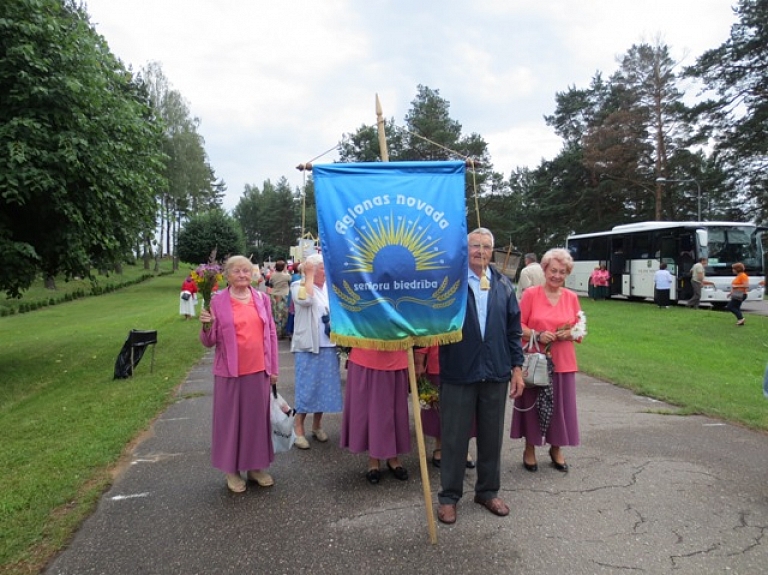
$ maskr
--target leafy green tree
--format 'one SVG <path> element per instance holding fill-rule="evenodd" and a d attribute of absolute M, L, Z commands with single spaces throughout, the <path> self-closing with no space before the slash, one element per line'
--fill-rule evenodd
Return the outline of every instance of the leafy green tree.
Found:
<path fill-rule="evenodd" d="M 179 92 L 171 88 L 159 62 L 151 62 L 141 71 L 141 77 L 148 87 L 149 96 L 164 132 L 163 149 L 166 156 L 165 175 L 168 182 L 167 188 L 158 191 L 158 226 L 161 231 L 160 248 L 165 240 L 165 253 L 173 253 L 173 239 L 176 235 L 178 224 L 191 214 L 214 208 L 220 208 L 224 186 L 223 182 L 216 183 L 215 173 L 208 161 L 203 139 L 199 132 L 200 119 L 191 116 L 188 104 Z"/>
<path fill-rule="evenodd" d="M 695 175 L 696 165 L 685 169 L 685 160 L 689 158 L 688 148 L 697 142 L 692 139 L 689 108 L 682 101 L 684 94 L 678 87 L 680 77 L 676 71 L 678 63 L 672 59 L 667 46 L 658 42 L 653 45 L 647 44 L 633 45 L 622 59 L 620 69 L 612 79 L 622 95 L 620 113 L 626 115 L 621 124 L 630 128 L 623 133 L 630 136 L 628 143 L 633 149 L 631 153 L 637 159 L 636 172 L 652 179 L 655 186 L 655 220 L 679 219 L 678 207 L 684 204 L 684 198 L 671 193 L 674 189 L 657 182 L 659 178 L 678 179 L 670 170 L 672 163 L 681 166 L 689 178 Z M 688 215 L 696 211 L 687 211 Z"/>
<path fill-rule="evenodd" d="M 285 177 L 281 177 L 276 186 L 266 182 L 263 192 L 264 200 L 261 222 L 262 233 L 265 243 L 272 246 L 273 251 L 267 255 L 273 259 L 288 257 L 290 246 L 295 245 L 300 232 L 296 229 L 297 209 L 292 191 Z"/>
<path fill-rule="evenodd" d="M 730 37 L 720 46 L 705 52 L 687 72 L 703 81 L 706 87 L 714 91 L 716 97 L 701 104 L 697 110 L 707 114 L 709 120 L 705 133 L 714 137 L 717 160 L 726 166 L 736 201 L 744 206 L 748 215 L 763 220 L 768 219 L 768 125 L 768 17 L 768 0 L 739 0 L 735 8 L 739 21 L 731 27 Z"/>
<path fill-rule="evenodd" d="M 344 134 L 339 145 L 339 157 L 341 162 L 372 162 L 381 161 L 381 154 L 377 125 L 361 125 L 355 133 Z M 403 132 L 398 129 L 394 119 L 387 119 L 385 123 L 385 132 L 387 144 L 387 150 L 390 161 L 400 161 L 405 159 Z"/>
<path fill-rule="evenodd" d="M 237 221 L 243 231 L 246 244 L 246 248 L 249 253 L 259 253 L 259 260 L 262 241 L 259 223 L 261 219 L 262 208 L 260 198 L 261 192 L 258 187 L 246 184 L 245 189 L 238 203 L 232 213 L 233 218 Z"/>
<path fill-rule="evenodd" d="M 231 255 L 246 254 L 245 239 L 241 228 L 237 221 L 220 210 L 212 210 L 199 215 L 191 217 L 180 231 L 178 239 L 178 253 L 180 260 L 192 264 L 206 263 L 212 251 L 216 248 L 218 261 L 223 261 Z"/>
<path fill-rule="evenodd" d="M 285 177 L 281 177 L 276 186 L 269 180 L 265 181 L 261 190 L 254 186 L 247 185 L 243 196 L 233 211 L 233 216 L 239 223 L 244 231 L 249 253 L 257 253 L 260 259 L 269 259 L 288 258 L 291 246 L 296 245 L 300 232 L 300 206 Z"/>
<path fill-rule="evenodd" d="M 28 287 L 40 271 L 48 278 L 57 274 L 89 276 L 91 268 L 111 269 L 114 264 L 130 257 L 137 238 L 152 225 L 155 208 L 154 193 L 163 187 L 161 136 L 143 90 L 90 25 L 87 14 L 71 0 L 18 0 L 0 3 L 0 247 L 6 264 L 11 264 L 13 271 L 0 277 L 0 289 L 15 297 Z"/>
<path fill-rule="evenodd" d="M 707 157 L 692 150 L 703 143 L 702 135 L 692 131 L 698 116 L 682 102 L 684 94 L 678 87 L 682 79 L 666 45 L 634 44 L 620 60 L 620 66 L 607 83 L 598 72 L 587 89 L 572 88 L 556 96 L 557 107 L 555 113 L 545 119 L 565 139 L 565 149 L 556 162 L 579 160 L 586 169 L 582 184 L 571 189 L 572 198 L 579 198 L 568 218 L 578 223 L 577 231 L 601 229 L 622 223 L 652 219 L 692 219 L 697 210 L 697 186 L 691 182 L 686 185 L 672 180 L 694 180 L 705 185 Z M 573 204 L 567 196 L 559 200 Z M 671 180 L 663 184 L 659 179 Z"/>

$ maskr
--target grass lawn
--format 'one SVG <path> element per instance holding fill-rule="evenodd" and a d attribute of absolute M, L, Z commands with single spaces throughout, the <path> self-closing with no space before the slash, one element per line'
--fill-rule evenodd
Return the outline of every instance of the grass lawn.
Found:
<path fill-rule="evenodd" d="M 178 293 L 186 267 L 174 275 L 160 276 L 98 297 L 88 297 L 22 314 L 0 317 L 0 469 L 0 574 L 37 573 L 49 557 L 64 545 L 81 520 L 92 511 L 111 479 L 110 470 L 126 447 L 175 398 L 173 393 L 205 351 L 198 341 L 198 321 L 184 321 L 178 313 Z M 661 311 L 652 305 L 616 301 L 598 302 L 582 299 L 590 333 L 577 351 L 581 371 L 676 405 L 682 413 L 704 413 L 759 430 L 768 430 L 768 402 L 763 399 L 761 386 L 768 353 L 768 317 L 749 316 L 746 327 L 736 328 L 731 313 L 676 308 Z M 112 380 L 115 359 L 131 328 L 158 330 L 154 369 L 150 374 L 151 351 L 147 351 L 131 380 Z"/>
<path fill-rule="evenodd" d="M 116 462 L 127 444 L 173 399 L 173 391 L 205 351 L 197 339 L 199 322 L 183 320 L 178 311 L 178 292 L 183 279 L 181 271 L 96 297 L 88 297 L 23 314 L 0 318 L 0 445 L 0 545 L 0 573 L 35 573 L 51 553 L 59 549 L 112 480 L 108 469 Z M 114 362 L 131 328 L 158 330 L 154 367 L 151 374 L 151 351 L 147 350 L 132 379 L 113 380 Z"/>
<path fill-rule="evenodd" d="M 745 327 L 736 327 L 734 315 L 724 311 L 694 310 L 679 306 L 663 310 L 650 303 L 632 303 L 625 301 L 592 301 L 582 297 L 581 303 L 588 318 L 588 336 L 577 349 L 580 370 L 593 376 L 610 381 L 644 395 L 667 401 L 679 407 L 679 413 L 698 413 L 720 418 L 758 430 L 768 430 L 768 400 L 763 399 L 762 382 L 768 358 L 768 317 L 748 315 Z"/>

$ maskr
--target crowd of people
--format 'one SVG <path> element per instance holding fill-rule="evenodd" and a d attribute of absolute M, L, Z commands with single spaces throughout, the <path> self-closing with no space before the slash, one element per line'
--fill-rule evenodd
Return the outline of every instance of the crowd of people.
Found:
<path fill-rule="evenodd" d="M 476 469 L 473 501 L 499 517 L 509 515 L 509 508 L 500 495 L 502 475 L 501 460 L 507 399 L 513 401 L 509 438 L 523 440 L 522 468 L 531 473 L 540 471 L 536 448 L 547 446 L 551 468 L 563 473 L 570 471 L 563 448 L 580 445 L 576 395 L 577 364 L 575 346 L 584 337 L 584 318 L 577 295 L 564 285 L 575 264 L 567 249 L 551 249 L 538 261 L 535 253 L 525 255 L 524 285 L 515 287 L 510 279 L 489 265 L 494 246 L 493 234 L 483 227 L 468 234 L 467 304 L 460 341 L 414 350 L 415 377 L 427 379 L 438 395 L 433 404 L 424 406 L 420 415 L 425 435 L 435 438 L 430 462 L 440 470 L 438 519 L 445 524 L 456 523 L 458 505 L 464 494 L 467 469 Z M 401 482 L 410 478 L 401 458 L 412 451 L 408 401 L 409 387 L 408 352 L 355 348 L 349 349 L 344 390 L 338 349 L 331 337 L 332 324 L 323 257 L 316 253 L 291 269 L 281 260 L 270 277 L 271 294 L 257 288 L 262 279 L 260 271 L 244 256 L 230 257 L 223 267 L 227 285 L 200 314 L 202 345 L 215 348 L 211 464 L 224 473 L 227 488 L 236 494 L 246 490 L 247 479 L 265 488 L 275 484 L 267 470 L 274 459 L 270 422 L 270 391 L 279 381 L 278 339 L 288 333 L 295 366 L 295 446 L 303 451 L 313 447 L 306 434 L 319 443 L 330 441 L 322 422 L 326 413 L 341 413 L 340 447 L 354 454 L 367 454 L 364 477 L 371 485 L 379 485 L 385 471 Z M 524 345 L 546 350 L 549 379 L 548 386 L 527 386 L 524 380 Z M 737 325 L 744 325 L 739 294 L 749 287 L 743 265 L 736 263 L 730 310 L 737 318 Z M 190 276 L 181 287 L 180 312 L 193 318 L 196 288 Z M 609 273 L 603 264 L 590 277 L 591 297 L 605 299 Z M 657 305 L 668 306 L 670 275 L 663 262 L 656 276 Z M 688 306 L 698 308 L 707 262 L 704 258 L 693 266 L 694 295 Z M 469 452 L 471 439 L 475 441 L 476 459 Z M 313 414 L 309 431 L 305 426 L 308 414 Z"/>

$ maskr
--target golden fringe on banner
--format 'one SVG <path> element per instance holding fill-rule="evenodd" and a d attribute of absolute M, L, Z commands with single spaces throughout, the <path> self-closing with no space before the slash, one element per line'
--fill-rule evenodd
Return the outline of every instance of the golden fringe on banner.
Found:
<path fill-rule="evenodd" d="M 344 336 L 331 332 L 330 338 L 332 342 L 342 347 L 352 347 L 385 351 L 392 351 L 407 350 L 413 347 L 428 347 L 436 345 L 441 345 L 459 342 L 462 338 L 462 331 L 460 329 L 455 331 L 446 333 L 428 336 L 414 336 L 399 340 L 380 340 L 350 336 Z"/>

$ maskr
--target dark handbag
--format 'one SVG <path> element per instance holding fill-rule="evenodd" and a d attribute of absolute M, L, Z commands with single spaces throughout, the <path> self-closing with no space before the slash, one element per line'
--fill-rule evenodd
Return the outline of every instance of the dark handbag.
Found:
<path fill-rule="evenodd" d="M 522 368 L 522 372 L 524 383 L 527 388 L 540 387 L 547 387 L 551 385 L 548 366 L 548 358 L 546 354 L 542 353 L 538 343 L 531 338 L 524 348 L 524 360 Z"/>
<path fill-rule="evenodd" d="M 187 301 L 191 298 L 191 293 L 187 292 L 183 292 L 181 296 L 182 300 Z"/>

